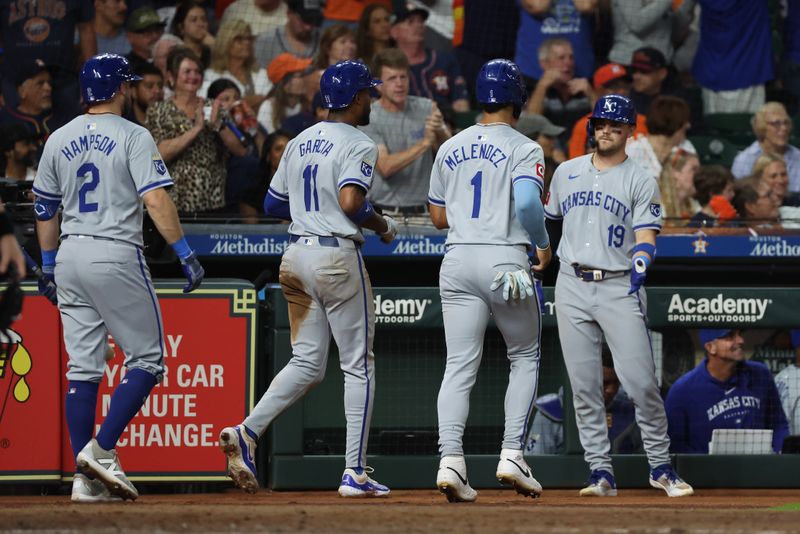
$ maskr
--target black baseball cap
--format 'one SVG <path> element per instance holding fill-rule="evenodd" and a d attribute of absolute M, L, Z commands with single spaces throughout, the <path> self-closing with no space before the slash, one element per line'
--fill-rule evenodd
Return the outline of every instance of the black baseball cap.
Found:
<path fill-rule="evenodd" d="M 298 14 L 304 23 L 319 27 L 324 19 L 319 0 L 287 0 L 287 6 L 288 10 Z"/>
<path fill-rule="evenodd" d="M 397 24 L 407 19 L 413 15 L 418 14 L 422 16 L 423 20 L 427 20 L 429 16 L 429 11 L 413 3 L 408 2 L 399 6 L 395 9 L 392 24 Z"/>
<path fill-rule="evenodd" d="M 631 69 L 646 72 L 651 72 L 667 66 L 665 56 L 658 49 L 651 47 L 643 47 L 634 51 L 631 62 Z"/>
<path fill-rule="evenodd" d="M 49 66 L 42 60 L 37 58 L 38 59 L 25 59 L 18 69 L 14 78 L 16 87 L 18 87 L 27 80 L 33 78 L 44 71 L 49 71 L 53 76 L 53 68 Z"/>

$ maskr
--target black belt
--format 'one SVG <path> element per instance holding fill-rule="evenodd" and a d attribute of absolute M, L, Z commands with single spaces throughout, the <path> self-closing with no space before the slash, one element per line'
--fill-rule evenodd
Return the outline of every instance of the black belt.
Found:
<path fill-rule="evenodd" d="M 414 213 L 415 214 L 424 214 L 428 213 L 427 205 L 401 206 L 396 206 L 375 204 L 375 207 L 384 212 Z"/>
<path fill-rule="evenodd" d="M 291 234 L 289 239 L 291 243 L 295 243 L 299 240 L 304 237 L 311 237 L 315 238 L 320 246 L 327 247 L 340 247 L 339 243 L 338 238 L 331 236 L 303 236 Z"/>
<path fill-rule="evenodd" d="M 574 264 L 572 266 L 577 277 L 586 282 L 601 281 L 606 279 L 624 276 L 631 272 L 630 270 L 618 271 L 610 271 L 599 269 L 594 269 Z"/>

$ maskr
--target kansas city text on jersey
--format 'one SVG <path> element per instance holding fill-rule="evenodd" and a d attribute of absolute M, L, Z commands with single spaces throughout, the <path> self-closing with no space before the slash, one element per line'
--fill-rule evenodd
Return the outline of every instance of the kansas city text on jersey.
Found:
<path fill-rule="evenodd" d="M 561 202 L 562 215 L 566 216 L 567 212 L 574 207 L 595 206 L 600 206 L 607 211 L 614 214 L 625 222 L 632 210 L 610 194 L 604 194 L 600 191 L 585 190 L 573 192 Z"/>

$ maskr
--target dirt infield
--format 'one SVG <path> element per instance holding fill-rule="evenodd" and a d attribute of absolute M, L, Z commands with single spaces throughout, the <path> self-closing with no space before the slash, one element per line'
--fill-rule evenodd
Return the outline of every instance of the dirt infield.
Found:
<path fill-rule="evenodd" d="M 134 503 L 95 505 L 73 505 L 67 496 L 0 497 L 0 530 L 73 530 L 161 531 L 336 532 L 493 532 L 500 534 L 519 532 L 662 532 L 800 532 L 800 490 L 700 490 L 693 498 L 671 499 L 654 490 L 621 490 L 617 498 L 578 498 L 576 490 L 546 490 L 542 498 L 535 500 L 525 498 L 506 490 L 479 490 L 478 502 L 471 504 L 450 504 L 436 491 L 397 490 L 387 499 L 361 500 L 344 500 L 334 492 L 262 492 L 252 496 L 231 490 L 223 493 L 182 495 L 143 495 Z M 793 511 L 773 510 L 792 504 L 796 505 Z"/>

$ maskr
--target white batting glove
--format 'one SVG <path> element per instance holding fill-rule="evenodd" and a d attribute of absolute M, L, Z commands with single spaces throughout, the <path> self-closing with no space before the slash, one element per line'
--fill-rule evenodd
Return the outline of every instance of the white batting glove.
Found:
<path fill-rule="evenodd" d="M 382 241 L 387 244 L 394 240 L 397 234 L 398 230 L 397 224 L 392 217 L 386 215 L 382 215 L 387 225 L 387 231 L 383 233 L 379 234 Z"/>
<path fill-rule="evenodd" d="M 534 295 L 533 282 L 528 271 L 525 269 L 514 271 L 497 272 L 489 289 L 494 291 L 503 285 L 503 297 L 505 301 L 514 300 L 522 300 Z"/>

